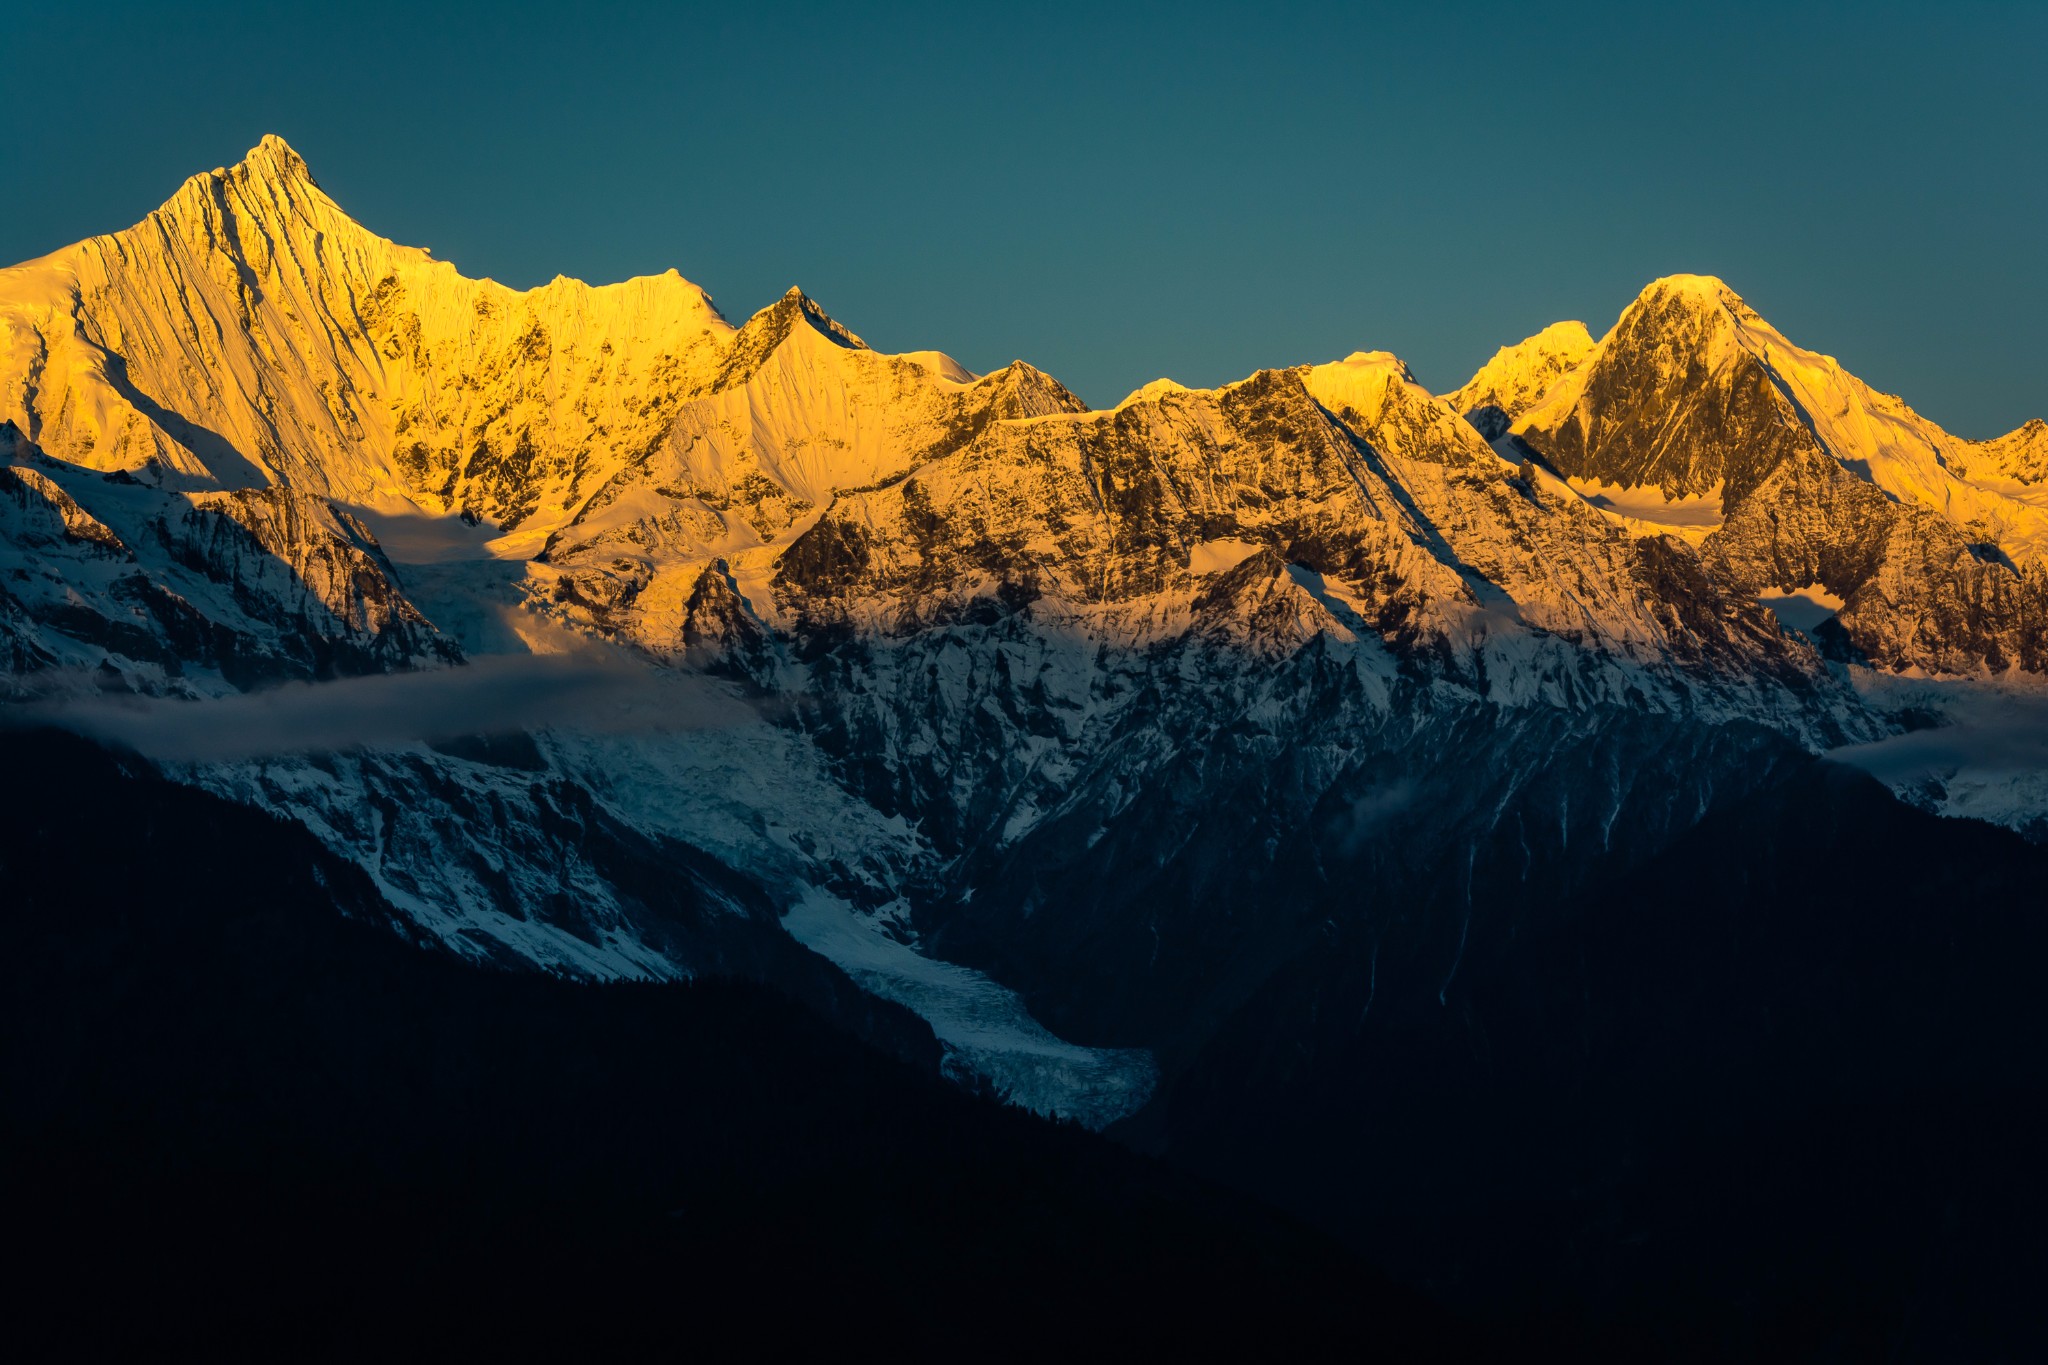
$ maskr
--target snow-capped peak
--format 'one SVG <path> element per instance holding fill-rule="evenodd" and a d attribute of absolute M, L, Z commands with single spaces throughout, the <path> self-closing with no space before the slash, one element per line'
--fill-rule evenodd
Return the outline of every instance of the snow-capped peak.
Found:
<path fill-rule="evenodd" d="M 1597 345 L 1583 323 L 1578 321 L 1556 322 L 1518 344 L 1502 347 L 1466 384 L 1443 398 L 1462 414 L 1489 406 L 1499 408 L 1512 419 L 1535 404 L 1560 377 L 1584 361 Z"/>
<path fill-rule="evenodd" d="M 1115 406 L 1118 410 L 1140 403 L 1153 401 L 1171 394 L 1188 392 L 1187 386 L 1167 377 L 1159 377 L 1134 390 Z"/>
<path fill-rule="evenodd" d="M 1653 281 L 1641 290 L 1635 300 L 1625 309 L 1609 338 L 1635 330 L 1668 335 L 1682 334 L 1689 340 L 1701 334 L 1695 329 L 1720 327 L 1722 319 L 1763 321 L 1738 293 L 1716 276 L 1677 273 Z"/>
<path fill-rule="evenodd" d="M 239 161 L 189 176 L 180 188 L 161 208 L 170 209 L 186 191 L 196 190 L 204 194 L 210 186 L 222 181 L 251 182 L 289 188 L 303 186 L 319 188 L 305 159 L 281 137 L 275 134 L 266 134 Z"/>
<path fill-rule="evenodd" d="M 291 145 L 271 135 L 235 165 L 194 176 L 141 224 L 0 273 L 0 412 L 56 456 L 104 469 L 147 470 L 168 481 L 217 489 L 288 483 L 313 494 L 397 512 L 440 514 L 471 507 L 505 528 L 567 516 L 595 484 L 652 443 L 679 401 L 715 376 L 735 333 L 705 292 L 673 272 L 596 288 L 563 278 L 528 293 L 460 275 L 452 265 L 363 229 L 323 192 Z M 819 324 L 845 345 L 858 342 L 827 319 Z"/>
<path fill-rule="evenodd" d="M 786 317 L 791 321 L 801 318 L 818 331 L 837 343 L 855 349 L 868 349 L 867 343 L 828 315 L 822 307 L 799 287 L 792 285 L 777 302 L 756 317 L 768 316 L 779 319 Z"/>
<path fill-rule="evenodd" d="M 1740 297 L 1718 276 L 1690 273 L 1675 273 L 1652 281 L 1639 293 L 1638 302 L 1664 297 L 1688 300 L 1702 306 L 1742 306 Z"/>
<path fill-rule="evenodd" d="M 1564 376 L 1514 424 L 1514 430 L 1570 475 L 1626 487 L 1655 486 L 1671 499 L 1719 492 L 1731 509 L 1797 450 L 1809 450 L 1831 459 L 1856 480 L 1874 483 L 1896 502 L 1930 508 L 1966 530 L 1972 542 L 1994 544 L 2016 560 L 2048 558 L 2048 511 L 1972 478 L 2003 470 L 2029 446 L 2023 430 L 1990 450 L 1956 438 L 1894 396 L 1874 390 L 1829 356 L 1810 351 L 1790 341 L 1717 277 L 1675 274 L 1648 284 L 1583 362 Z"/>
<path fill-rule="evenodd" d="M 158 221 L 175 224 L 208 223 L 228 213 L 250 213 L 267 220 L 288 212 L 319 219 L 321 229 L 350 235 L 373 236 L 349 219 L 320 189 L 304 159 L 278 135 L 268 134 L 238 162 L 190 176 L 150 217 Z M 236 187 L 230 208 L 229 187 Z"/>
<path fill-rule="evenodd" d="M 1419 388 L 1409 367 L 1394 354 L 1384 351 L 1364 352 L 1359 350 L 1336 362 L 1307 367 L 1303 373 L 1303 383 L 1318 403 L 1333 413 L 1348 409 L 1363 413 L 1374 413 L 1383 405 L 1389 387 Z"/>
<path fill-rule="evenodd" d="M 277 181 L 303 181 L 317 185 L 304 158 L 279 135 L 273 133 L 264 135 L 243 159 L 238 168 L 249 175 Z"/>

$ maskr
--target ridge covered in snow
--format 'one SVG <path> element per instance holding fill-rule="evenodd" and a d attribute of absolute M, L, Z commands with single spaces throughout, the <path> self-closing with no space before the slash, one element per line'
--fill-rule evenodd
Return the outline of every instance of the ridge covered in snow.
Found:
<path fill-rule="evenodd" d="M 2048 423 L 2036 417 L 2006 435 L 1976 444 L 1974 452 L 1962 463 L 1982 481 L 2001 478 L 2023 485 L 2037 485 L 2048 481 Z"/>
<path fill-rule="evenodd" d="M 1781 336 L 1716 279 L 1684 275 L 1653 283 L 1600 342 L 1568 323 L 1504 349 L 1459 392 L 1433 397 L 1395 354 L 1373 350 L 1199 390 L 1161 379 L 1098 411 L 1023 360 L 978 376 L 938 351 L 882 355 L 795 288 L 736 327 L 680 275 L 510 291 L 350 221 L 283 142 L 268 137 L 240 165 L 195 176 L 145 222 L 0 273 L 0 658 L 8 696 L 42 708 L 139 693 L 125 736 L 262 686 L 432 675 L 474 707 L 455 732 L 325 729 L 320 751 L 159 752 L 182 779 L 294 819 L 365 870 L 393 905 L 461 954 L 593 978 L 733 971 L 786 979 L 798 939 L 865 990 L 923 1013 L 960 1076 L 1099 1126 L 1121 1118 L 1255 983 L 1241 975 L 1318 931 L 1236 908 L 1249 878 L 1324 898 L 1332 885 L 1372 886 L 1368 916 L 1400 902 L 1415 971 L 1447 983 L 1461 968 L 1474 902 L 1492 888 L 1658 846 L 1792 754 L 1879 741 L 1900 724 L 1872 676 L 2048 672 L 2041 425 L 1972 446 Z M 537 695 L 513 660 L 549 652 L 566 670 Z"/>
<path fill-rule="evenodd" d="M 269 136 L 238 165 L 194 176 L 141 224 L 0 272 L 0 411 L 50 454 L 94 469 L 134 471 L 184 488 L 289 484 L 311 494 L 392 513 L 439 515 L 467 510 L 498 525 L 500 554 L 527 557 L 598 488 L 661 440 L 688 399 L 744 385 L 786 345 L 805 352 L 784 368 L 817 369 L 833 362 L 815 346 L 873 355 L 796 290 L 739 329 L 728 323 L 702 289 L 672 272 L 596 288 L 564 277 L 525 293 L 460 275 L 452 265 L 364 230 L 320 189 L 295 151 Z M 805 490 L 873 476 L 874 455 L 824 442 L 799 464 Z M 942 385 L 972 378 L 951 359 L 931 353 L 900 362 Z"/>

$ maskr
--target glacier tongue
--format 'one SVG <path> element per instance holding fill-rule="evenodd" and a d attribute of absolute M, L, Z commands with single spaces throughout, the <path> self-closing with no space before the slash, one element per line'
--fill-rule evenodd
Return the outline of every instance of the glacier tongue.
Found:
<path fill-rule="evenodd" d="M 1030 1016 L 1018 994 L 977 971 L 926 956 L 887 932 L 885 919 L 863 913 L 828 893 L 810 890 L 789 909 L 782 923 L 796 939 L 838 965 L 867 990 L 911 1008 L 930 1024 L 948 1053 L 947 1068 L 961 1079 L 986 1079 L 1007 1100 L 1046 1115 L 1073 1119 L 1097 1130 L 1142 1108 L 1157 1084 L 1158 1068 L 1148 1049 L 1087 1048 L 1058 1039 Z"/>

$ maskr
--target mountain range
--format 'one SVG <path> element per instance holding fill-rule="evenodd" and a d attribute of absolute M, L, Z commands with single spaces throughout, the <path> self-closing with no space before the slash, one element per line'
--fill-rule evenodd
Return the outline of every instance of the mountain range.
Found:
<path fill-rule="evenodd" d="M 1645 1175 L 1715 1189 L 1702 1123 L 1759 1163 L 1794 1092 L 1800 1141 L 1840 1141 L 1848 1113 L 1905 1125 L 1932 1170 L 1971 1138 L 1911 1128 L 1896 1095 L 1957 1091 L 1962 1113 L 1996 1115 L 2037 1082 L 1997 1038 L 2040 1013 L 2002 973 L 2038 932 L 2023 915 L 2048 833 L 2048 755 L 2036 754 L 2048 660 L 2048 427 L 1966 442 L 1780 334 L 1719 279 L 1681 274 L 1652 282 L 1602 337 L 1567 321 L 1502 350 L 1457 391 L 1435 396 L 1385 350 L 1192 390 L 1163 378 L 1100 410 L 1022 360 L 980 376 L 938 351 L 879 354 L 798 289 L 735 326 L 680 275 L 512 291 L 356 225 L 272 136 L 238 165 L 194 176 L 142 223 L 0 272 L 0 691 L 9 730 L 70 729 L 126 752 L 155 778 L 267 814 L 360 884 L 342 910 L 439 955 L 577 982 L 746 978 L 913 1069 L 1110 1135 L 1281 1205 L 1448 1303 L 1637 1323 L 1683 1283 L 1727 1281 L 1733 1234 L 1691 1205 L 1681 1228 Z M 1967 1231 L 1935 1271 L 1911 1259 L 1923 1225 L 1877 1234 L 1868 1275 L 1816 1291 L 1792 1257 L 1722 1330 L 1730 1350 L 1773 1340 L 1804 1293 L 1855 1317 L 1871 1284 L 1921 1307 L 1871 1318 L 1884 1342 L 1947 1342 L 1969 1322 L 1950 1281 L 1996 1243 L 1988 1185 L 1944 1189 Z M 1926 955 L 1945 1012 L 1903 1032 L 1877 988 Z M 1447 1127 L 1534 1124 L 1520 1156 Z M 1523 1259 L 1474 1251 L 1473 1228 L 1508 1228 Z M 1367 1178 L 1361 1153 L 1409 1171 L 1405 1195 Z M 1887 1092 L 1875 1060 L 1905 1052 L 1918 1069 Z M 1974 1005 L 1961 983 L 1980 966 L 2000 985 Z M 1749 933 L 1769 964 L 1709 945 Z M 1943 896 L 1943 876 L 2015 904 Z"/>

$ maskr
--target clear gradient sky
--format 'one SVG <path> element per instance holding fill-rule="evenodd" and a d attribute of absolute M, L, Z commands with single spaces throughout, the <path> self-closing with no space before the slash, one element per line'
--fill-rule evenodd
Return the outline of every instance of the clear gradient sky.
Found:
<path fill-rule="evenodd" d="M 1603 5 L 1088 6 L 982 5 L 879 11 L 872 6 L 543 6 L 505 2 L 484 7 L 347 3 L 278 14 L 238 6 L 20 5 L 7 17 L 10 87 L 0 153 L 0 260 L 14 262 L 137 220 L 190 173 L 235 160 L 266 131 L 283 134 L 345 209 L 371 229 L 517 287 L 568 274 L 597 283 L 677 267 L 738 320 L 796 283 L 882 349 L 941 348 L 981 371 L 1023 356 L 1100 405 L 1161 374 L 1198 386 L 1360 349 L 1395 350 L 1432 389 L 1454 388 L 1499 345 L 1571 316 L 1601 333 L 1644 282 L 1678 270 L 1719 274 L 1783 330 L 1967 437 L 1988 437 L 2048 410 L 2048 3 Z"/>

